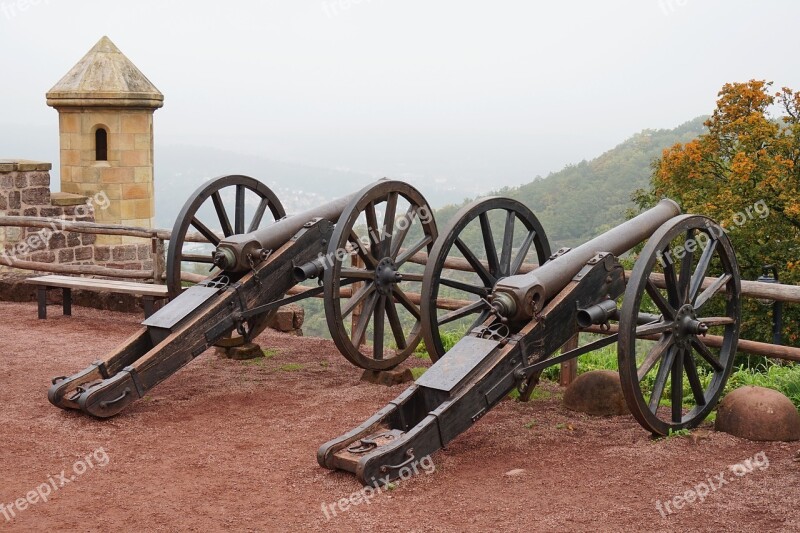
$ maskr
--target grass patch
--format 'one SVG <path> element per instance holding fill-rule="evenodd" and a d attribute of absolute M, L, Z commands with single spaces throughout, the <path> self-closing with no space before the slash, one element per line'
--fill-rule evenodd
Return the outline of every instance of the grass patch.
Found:
<path fill-rule="evenodd" d="M 462 329 L 441 331 L 440 332 L 440 336 L 443 347 L 447 353 L 466 333 L 466 327 Z M 416 358 L 425 359 L 430 359 L 430 355 L 423 339 L 418 346 L 414 354 Z"/>
<path fill-rule="evenodd" d="M 737 388 L 744 386 L 758 386 L 776 390 L 784 394 L 793 402 L 796 407 L 800 408 L 800 365 L 794 364 L 784 365 L 768 362 L 766 364 L 751 368 L 741 366 L 733 371 L 726 385 L 725 394 Z"/>
<path fill-rule="evenodd" d="M 669 428 L 668 435 L 663 438 L 665 439 L 678 438 L 682 438 L 687 437 L 691 435 L 691 431 L 687 429 L 673 430 Z"/>
<path fill-rule="evenodd" d="M 264 358 L 269 359 L 270 359 L 274 357 L 279 353 L 278 350 L 274 349 L 265 349 L 263 350 Z"/>
<path fill-rule="evenodd" d="M 295 363 L 289 363 L 283 365 L 279 367 L 281 371 L 289 372 L 293 372 L 298 371 L 303 369 L 305 367 L 301 364 Z"/>
<path fill-rule="evenodd" d="M 411 369 L 411 372 L 414 380 L 418 379 L 418 378 L 424 374 L 427 369 L 426 367 L 416 367 Z"/>
<path fill-rule="evenodd" d="M 534 419 L 523 425 L 527 429 L 531 429 L 537 425 L 537 421 Z"/>
<path fill-rule="evenodd" d="M 553 393 L 541 387 L 538 386 L 531 391 L 530 400 L 536 400 L 549 399 L 553 397 Z M 508 394 L 508 399 L 519 401 L 520 397 L 519 389 L 515 388 Z"/>

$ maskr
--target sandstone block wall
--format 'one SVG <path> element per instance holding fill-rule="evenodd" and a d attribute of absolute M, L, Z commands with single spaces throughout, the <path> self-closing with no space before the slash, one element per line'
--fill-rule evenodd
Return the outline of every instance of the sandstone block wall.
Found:
<path fill-rule="evenodd" d="M 152 245 L 138 238 L 136 244 L 100 245 L 97 235 L 64 231 L 57 221 L 45 228 L 0 227 L 0 264 L 11 267 L 16 260 L 58 264 L 89 264 L 134 270 L 149 270 L 153 268 Z M 89 197 L 66 193 L 50 193 L 50 163 L 20 160 L 0 160 L 0 216 L 23 216 L 55 218 L 61 221 L 75 221 L 94 222 L 98 213 L 110 208 L 113 202 L 101 192 Z"/>

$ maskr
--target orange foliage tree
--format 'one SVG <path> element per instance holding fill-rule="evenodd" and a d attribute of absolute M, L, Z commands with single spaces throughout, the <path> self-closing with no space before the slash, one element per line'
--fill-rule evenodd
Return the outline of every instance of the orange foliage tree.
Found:
<path fill-rule="evenodd" d="M 634 199 L 642 209 L 653 204 L 665 195 L 678 201 L 685 211 L 709 216 L 725 227 L 734 245 L 743 279 L 757 279 L 764 264 L 777 265 L 782 282 L 800 284 L 800 93 L 787 88 L 775 92 L 770 81 L 752 80 L 745 83 L 728 83 L 719 91 L 716 109 L 706 123 L 709 132 L 686 144 L 678 144 L 664 151 L 661 158 L 654 162 L 650 191 L 636 191 Z M 743 337 L 770 342 L 771 308 L 746 299 L 743 311 Z M 800 346 L 800 305 L 787 305 L 784 310 L 784 344 Z"/>

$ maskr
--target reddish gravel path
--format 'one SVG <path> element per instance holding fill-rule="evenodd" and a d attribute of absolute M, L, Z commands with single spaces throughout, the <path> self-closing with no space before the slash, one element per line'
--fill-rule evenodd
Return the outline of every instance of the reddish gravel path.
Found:
<path fill-rule="evenodd" d="M 138 316 L 76 307 L 72 319 L 53 314 L 47 321 L 36 321 L 34 304 L 0 303 L 0 336 L 5 341 L 0 360 L 0 502 L 9 504 L 65 469 L 69 477 L 76 462 L 102 447 L 93 460 L 96 466 L 7 522 L 0 511 L 0 529 L 15 531 L 53 530 L 90 531 L 140 530 L 149 531 L 375 531 L 529 531 L 562 529 L 582 531 L 684 530 L 800 530 L 800 463 L 792 461 L 800 445 L 748 442 L 722 434 L 654 441 L 630 418 L 595 419 L 572 413 L 560 406 L 557 387 L 548 387 L 554 396 L 528 404 L 505 401 L 447 449 L 434 455 L 435 473 L 417 477 L 327 520 L 321 506 L 347 496 L 360 488 L 352 476 L 318 468 L 314 454 L 321 443 L 355 426 L 404 389 L 359 383 L 360 371 L 348 364 L 328 341 L 269 333 L 261 342 L 278 353 L 260 364 L 221 360 L 209 351 L 116 418 L 102 421 L 54 408 L 45 399 L 50 377 L 75 371 L 107 352 L 138 327 Z M 730 482 L 708 496 L 662 519 L 655 501 L 664 501 L 723 471 Z M 765 453 L 770 465 L 737 479 L 727 467 L 761 453 Z M 301 370 L 280 369 L 291 362 L 302 366 Z M 513 469 L 525 469 L 519 476 L 503 475 Z"/>

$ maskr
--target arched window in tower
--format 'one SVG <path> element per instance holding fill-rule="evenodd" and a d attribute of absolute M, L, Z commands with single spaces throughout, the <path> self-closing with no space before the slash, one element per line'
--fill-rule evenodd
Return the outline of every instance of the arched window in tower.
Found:
<path fill-rule="evenodd" d="M 107 132 L 104 128 L 97 128 L 95 135 L 96 161 L 107 161 L 108 157 Z"/>

